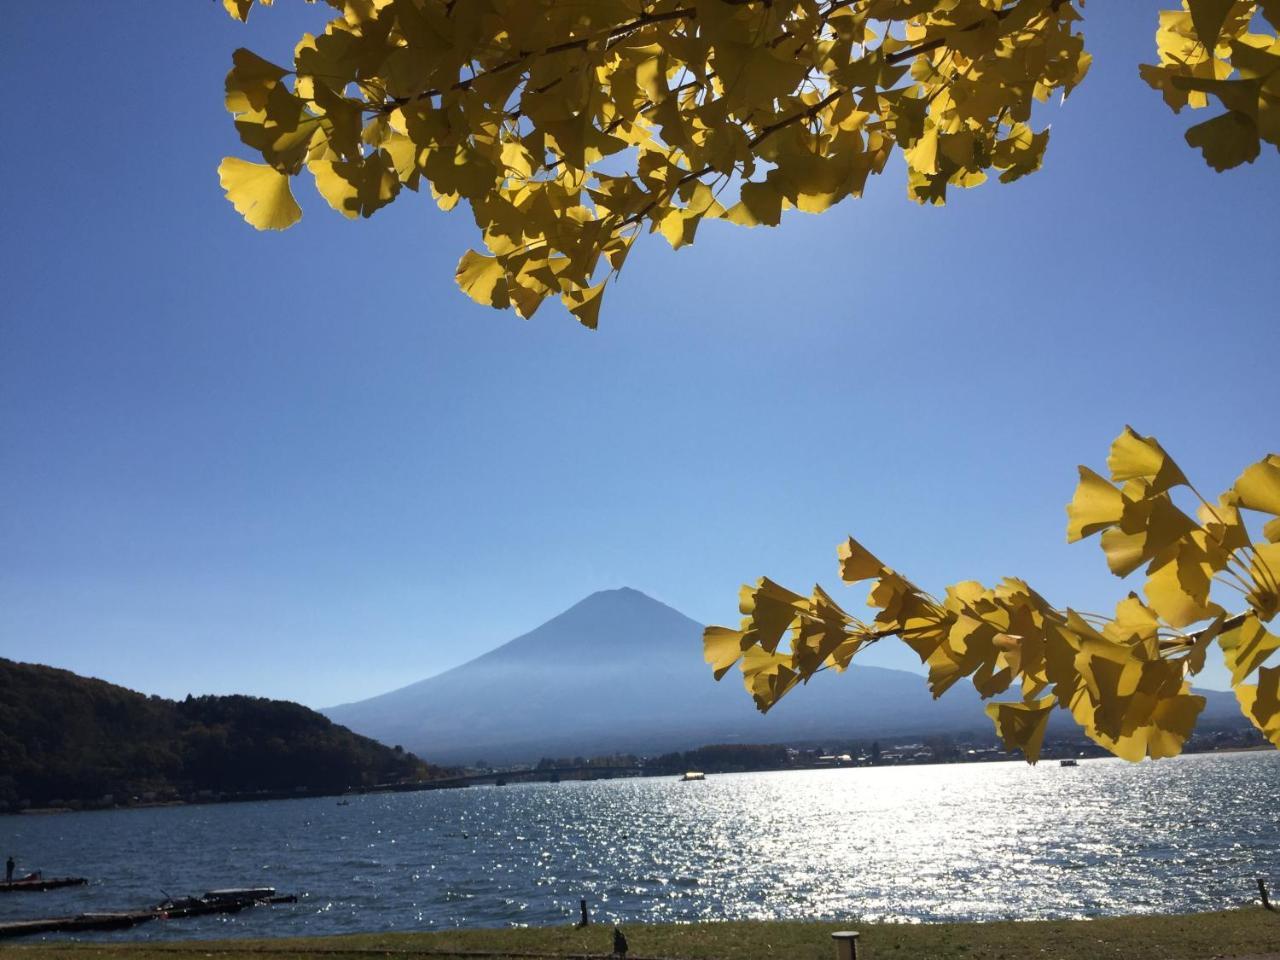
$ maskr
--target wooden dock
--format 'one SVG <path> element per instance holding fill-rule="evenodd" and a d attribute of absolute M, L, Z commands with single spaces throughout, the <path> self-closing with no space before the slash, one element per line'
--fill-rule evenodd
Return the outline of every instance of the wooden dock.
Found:
<path fill-rule="evenodd" d="M 75 933 L 124 929 L 157 919 L 176 919 L 220 913 L 233 913 L 254 906 L 297 902 L 297 896 L 276 896 L 272 890 L 270 895 L 238 897 L 206 895 L 200 898 L 183 898 L 167 901 L 155 907 L 132 911 L 87 913 L 66 917 L 37 919 L 0 923 L 0 939 L 52 933 Z"/>
<path fill-rule="evenodd" d="M 156 918 L 158 914 L 153 911 L 105 913 L 87 913 L 71 917 L 39 919 L 0 923 L 0 938 L 6 938 L 47 933 L 72 933 L 82 931 L 112 930 L 130 927 Z"/>
<path fill-rule="evenodd" d="M 87 878 L 77 877 L 45 878 L 33 875 L 28 877 L 0 883 L 0 893 L 35 892 L 50 890 L 65 887 L 84 885 L 88 883 Z"/>

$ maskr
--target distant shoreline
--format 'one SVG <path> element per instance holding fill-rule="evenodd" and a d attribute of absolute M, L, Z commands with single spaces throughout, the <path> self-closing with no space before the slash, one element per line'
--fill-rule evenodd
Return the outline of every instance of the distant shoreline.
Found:
<path fill-rule="evenodd" d="M 0 811 L 0 816 L 51 816 L 60 814 L 277 801 L 281 800 L 341 798 L 367 795 L 465 789 L 472 786 L 492 786 L 495 781 L 502 780 L 506 786 L 527 783 L 581 782 L 618 779 L 659 779 L 678 776 L 671 771 L 633 772 L 621 776 L 610 774 L 564 777 L 556 781 L 540 775 L 544 771 L 530 770 L 502 770 L 459 777 L 447 777 L 421 781 L 349 788 L 343 791 L 250 793 L 199 798 L 190 798 L 95 806 L 30 807 L 22 810 Z M 847 770 L 886 769 L 898 767 L 961 766 L 1022 761 L 1016 753 L 979 759 L 959 761 L 925 761 L 902 764 L 889 763 L 876 765 L 826 764 L 745 770 L 705 771 L 712 776 L 739 773 L 779 773 L 842 769 Z M 1275 748 L 1266 743 L 1259 745 L 1218 747 L 1184 752 L 1181 757 L 1221 754 L 1274 752 Z M 1079 758 L 1085 760 L 1111 760 L 1116 758 L 1104 755 Z M 1058 763 L 1056 759 L 1045 758 L 1040 763 L 1048 765 Z M 591 768 L 586 766 L 582 771 L 589 772 Z"/>

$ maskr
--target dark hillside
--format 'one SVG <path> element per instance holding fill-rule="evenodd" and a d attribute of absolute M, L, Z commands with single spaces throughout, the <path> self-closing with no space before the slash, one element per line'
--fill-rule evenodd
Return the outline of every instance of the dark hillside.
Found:
<path fill-rule="evenodd" d="M 45 666 L 17 663 L 0 657 L 0 810 L 30 805 L 104 806 L 114 803 L 227 795 L 336 792 L 354 786 L 428 777 L 433 770 L 412 755 L 358 735 L 315 712 L 293 703 L 240 696 L 192 698 L 178 703 Z"/>

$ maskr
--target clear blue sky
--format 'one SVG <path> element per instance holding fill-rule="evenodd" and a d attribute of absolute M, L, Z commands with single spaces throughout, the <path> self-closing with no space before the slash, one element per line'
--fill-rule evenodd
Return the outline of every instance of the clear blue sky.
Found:
<path fill-rule="evenodd" d="M 550 304 L 531 322 L 470 304 L 451 282 L 456 258 L 475 241 L 472 221 L 409 195 L 369 221 L 349 223 L 304 190 L 304 221 L 286 234 L 255 234 L 222 198 L 214 169 L 222 156 L 241 152 L 222 104 L 222 78 L 238 45 L 284 60 L 301 30 L 322 22 L 324 9 L 289 0 L 234 25 L 215 2 L 111 5 L 69 0 L 6 10 L 0 73 L 13 101 L 3 115 L 0 360 L 0 655 L 65 667 L 161 695 L 239 691 L 325 705 L 379 693 L 457 664 L 540 623 L 594 590 L 630 584 L 705 622 L 735 622 L 738 585 L 763 573 L 801 589 L 820 579 L 857 610 L 863 591 L 835 583 L 834 547 L 849 532 L 925 586 L 1021 574 L 1057 603 L 1106 610 L 1131 587 L 1109 576 L 1095 543 L 1066 546 L 1064 509 L 1080 462 L 1102 467 L 1108 443 L 1126 421 L 1161 438 L 1205 489 L 1223 490 L 1242 466 L 1280 447 L 1274 236 L 1280 205 L 1280 157 L 1270 150 L 1253 166 L 1218 176 L 1181 139 L 1185 127 L 1137 77 L 1137 64 L 1153 56 L 1155 1 L 1089 5 L 1094 72 L 1064 108 L 1052 107 L 1053 137 L 1044 171 L 1012 186 L 987 185 L 935 210 L 909 204 L 897 169 L 821 218 L 791 213 L 775 232 L 704 224 L 695 247 L 674 254 L 655 236 L 633 255 L 594 335 Z M 912 655 L 875 651 L 867 661 L 909 666 Z"/>

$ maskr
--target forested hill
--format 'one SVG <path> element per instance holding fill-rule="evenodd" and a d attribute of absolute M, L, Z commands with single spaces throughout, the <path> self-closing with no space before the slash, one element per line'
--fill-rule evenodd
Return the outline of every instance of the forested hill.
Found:
<path fill-rule="evenodd" d="M 358 735 L 303 706 L 289 702 L 238 696 L 202 696 L 175 702 L 45 666 L 19 663 L 0 658 L 0 811 L 32 806 L 97 806 L 153 800 L 206 799 L 236 795 L 288 795 L 338 792 L 350 787 L 428 777 L 437 771 L 410 754 Z"/>

